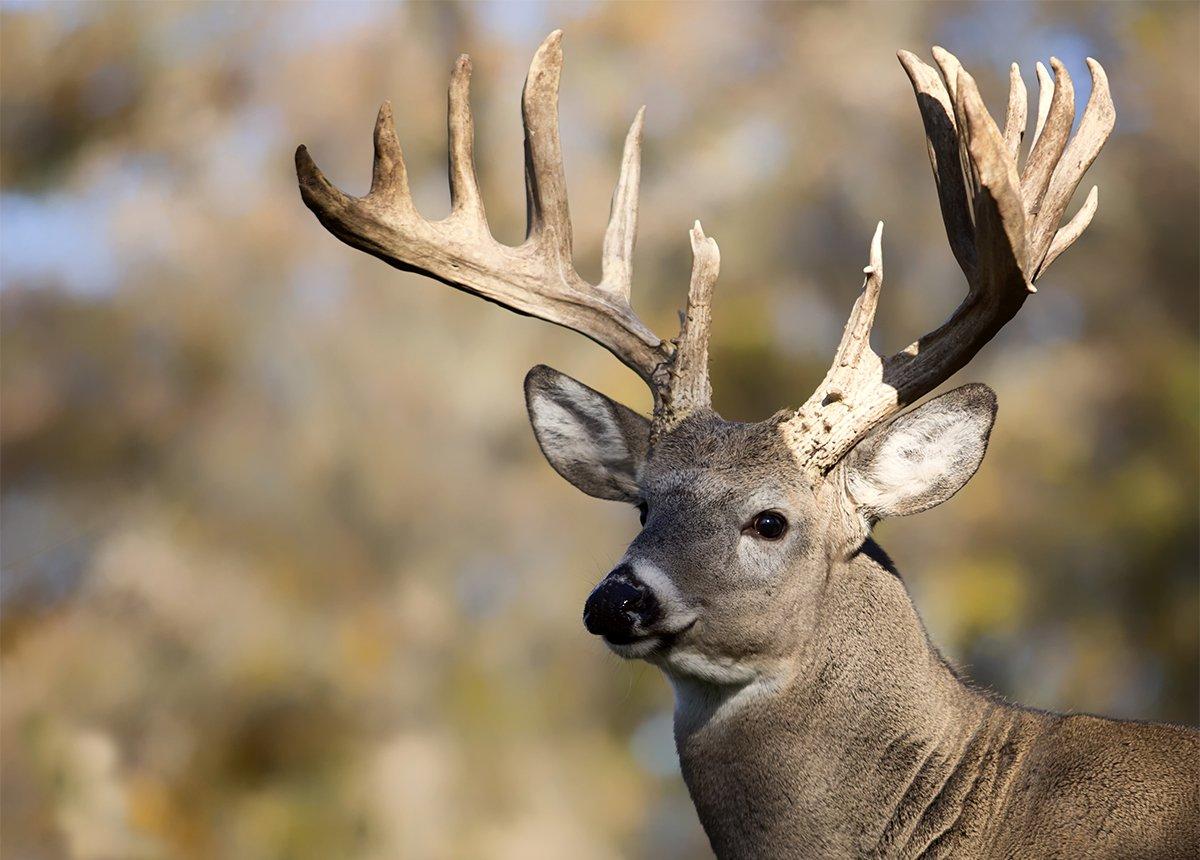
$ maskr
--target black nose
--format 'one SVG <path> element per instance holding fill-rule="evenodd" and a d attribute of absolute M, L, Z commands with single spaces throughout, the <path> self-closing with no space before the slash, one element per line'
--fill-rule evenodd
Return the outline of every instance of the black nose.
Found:
<path fill-rule="evenodd" d="M 590 595 L 585 605 L 583 618 L 586 629 L 593 634 L 602 636 L 616 644 L 628 644 L 637 638 L 634 632 L 635 625 L 640 624 L 644 628 L 658 619 L 659 605 L 652 591 L 635 576 L 630 566 L 622 565 L 610 573 Z"/>

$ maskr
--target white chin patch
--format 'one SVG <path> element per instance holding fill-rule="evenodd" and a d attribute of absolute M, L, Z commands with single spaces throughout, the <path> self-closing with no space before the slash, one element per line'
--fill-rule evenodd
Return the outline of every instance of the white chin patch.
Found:
<path fill-rule="evenodd" d="M 711 722 L 721 720 L 762 696 L 772 694 L 777 688 L 776 681 L 754 669 L 731 660 L 714 658 L 686 648 L 668 654 L 661 664 L 675 692 L 675 723 L 677 728 L 687 732 Z"/>
<path fill-rule="evenodd" d="M 719 686 L 742 685 L 754 680 L 758 673 L 752 668 L 732 660 L 711 657 L 689 648 L 684 647 L 671 650 L 664 661 L 664 667 L 669 673 L 693 680 Z"/>

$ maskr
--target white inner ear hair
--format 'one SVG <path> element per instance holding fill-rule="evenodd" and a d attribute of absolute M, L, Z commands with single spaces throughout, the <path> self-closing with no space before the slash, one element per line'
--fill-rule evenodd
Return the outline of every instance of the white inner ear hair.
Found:
<path fill-rule="evenodd" d="M 977 463 L 979 450 L 983 443 L 978 421 L 969 412 L 939 411 L 928 415 L 916 414 L 884 436 L 863 470 L 851 470 L 847 478 L 850 490 L 856 502 L 872 511 L 886 511 L 902 501 L 919 495 L 938 485 L 953 480 L 964 467 Z"/>
<path fill-rule="evenodd" d="M 540 394 L 534 401 L 537 424 L 548 452 L 567 465 L 595 472 L 603 472 L 615 479 L 614 472 L 620 473 L 621 484 L 628 482 L 632 488 L 634 476 L 630 472 L 630 453 L 618 426 L 605 404 L 589 396 L 587 390 L 561 380 L 557 386 L 563 396 L 562 402 Z"/>

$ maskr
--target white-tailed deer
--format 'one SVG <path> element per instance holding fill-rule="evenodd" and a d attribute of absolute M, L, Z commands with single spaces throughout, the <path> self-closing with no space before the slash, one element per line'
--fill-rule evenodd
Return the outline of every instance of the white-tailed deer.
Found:
<path fill-rule="evenodd" d="M 1026 90 L 1014 64 L 1004 129 L 988 115 L 973 79 L 950 53 L 933 49 L 941 74 L 906 51 L 899 56 L 916 92 L 950 246 L 969 283 L 967 296 L 945 323 L 890 358 L 875 354 L 868 340 L 883 278 L 881 227 L 874 235 L 863 285 L 827 376 L 807 402 L 757 423 L 724 422 L 711 408 L 707 363 L 710 301 L 719 266 L 718 249 L 696 223 L 690 234 L 695 263 L 679 338 L 665 342 L 639 321 L 630 308 L 631 260 L 637 218 L 642 113 L 629 131 L 604 243 L 602 282 L 590 285 L 576 273 L 557 121 L 562 36 L 556 31 L 537 50 L 523 92 L 529 237 L 517 248 L 498 244 L 489 231 L 475 175 L 467 57 L 453 67 L 449 97 L 451 215 L 432 223 L 415 212 L 388 104 L 378 113 L 371 192 L 356 199 L 330 185 L 301 146 L 295 159 L 303 200 L 334 236 L 397 267 L 418 272 L 516 311 L 572 328 L 606 347 L 649 385 L 655 408 L 650 420 L 547 366 L 533 369 L 524 382 L 528 409 L 540 447 L 555 470 L 587 494 L 639 506 L 644 528 L 586 602 L 583 622 L 617 654 L 657 664 L 675 687 L 675 737 L 685 779 L 713 848 L 722 857 L 1200 857 L 1200 734 L 1191 729 L 1043 712 L 1010 705 L 963 683 L 930 643 L 902 582 L 869 534 L 879 519 L 921 512 L 952 497 L 978 469 L 996 413 L 995 394 L 983 385 L 967 385 L 899 414 L 960 369 L 1018 312 L 1049 264 L 1081 235 L 1096 210 L 1096 190 L 1064 227 L 1059 222 L 1079 182 L 1113 127 L 1115 115 L 1103 69 L 1089 59 L 1093 88 L 1075 136 L 1072 82 L 1060 62 L 1038 72 L 1041 88 L 1034 140 L 1022 169 L 1017 162 L 1026 126 Z"/>

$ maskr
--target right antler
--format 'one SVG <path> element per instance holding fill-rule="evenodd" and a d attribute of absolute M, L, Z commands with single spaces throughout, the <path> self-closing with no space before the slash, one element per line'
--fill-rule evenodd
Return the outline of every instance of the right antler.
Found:
<path fill-rule="evenodd" d="M 1088 59 L 1093 87 L 1077 133 L 1068 143 L 1074 118 L 1074 92 L 1065 68 L 1053 58 L 1054 81 L 1038 63 L 1041 91 L 1035 136 L 1022 173 L 1017 170 L 1019 147 L 1026 125 L 1026 89 L 1015 64 L 1011 67 L 1008 112 L 1002 133 L 985 108 L 975 82 L 951 53 L 935 47 L 933 53 L 944 78 L 908 51 L 898 54 L 917 95 L 944 221 L 951 248 L 968 281 L 968 295 L 945 323 L 893 356 L 882 358 L 870 348 L 869 337 L 883 278 L 881 223 L 873 241 L 863 291 L 852 311 L 832 367 L 812 397 L 781 425 L 785 438 L 799 462 L 817 474 L 827 472 L 865 433 L 929 392 L 962 367 L 1016 314 L 1048 265 L 1083 233 L 1097 208 L 1095 187 L 1071 222 L 1058 228 L 1067 204 L 1115 124 L 1115 113 L 1104 71 L 1096 61 Z"/>
<path fill-rule="evenodd" d="M 630 303 L 632 254 L 636 231 L 643 111 L 639 110 L 628 133 L 603 248 L 601 283 L 593 286 L 577 273 L 573 260 L 572 232 L 557 121 L 557 97 L 562 64 L 561 31 L 555 31 L 541 44 L 533 59 L 523 92 L 528 219 L 527 240 L 517 248 L 501 244 L 490 234 L 476 176 L 473 153 L 473 120 L 468 98 L 471 65 L 467 55 L 460 57 L 453 70 L 449 93 L 450 216 L 436 223 L 425 219 L 415 209 L 389 103 L 382 105 L 376 125 L 373 175 L 369 193 L 360 199 L 346 195 L 328 182 L 302 145 L 295 154 L 302 198 L 326 228 L 341 240 L 403 270 L 419 272 L 510 309 L 578 331 L 610 350 L 646 382 L 654 396 L 656 433 L 674 425 L 688 413 L 710 405 L 707 369 L 709 302 L 720 265 L 716 241 L 705 237 L 697 221 L 691 232 L 694 260 L 688 308 L 679 340 L 669 344 L 653 333 L 633 312 Z"/>

